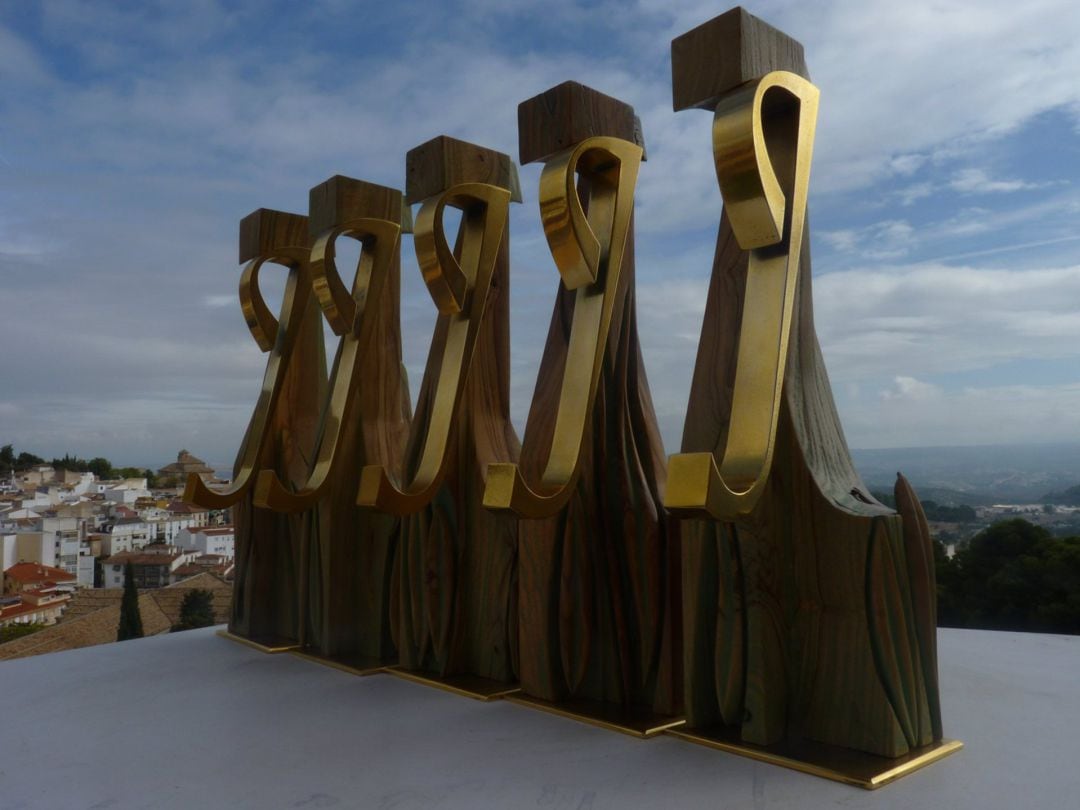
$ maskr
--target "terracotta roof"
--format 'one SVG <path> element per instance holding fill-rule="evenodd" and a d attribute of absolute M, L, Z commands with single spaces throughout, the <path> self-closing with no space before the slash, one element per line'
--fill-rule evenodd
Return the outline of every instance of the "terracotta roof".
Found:
<path fill-rule="evenodd" d="M 221 527 L 208 527 L 199 529 L 197 532 L 191 532 L 194 534 L 200 533 L 209 536 L 215 536 L 230 535 L 235 533 L 235 530 L 233 526 L 223 526 Z"/>
<path fill-rule="evenodd" d="M 177 456 L 177 461 L 166 465 L 158 470 L 158 474 L 163 477 L 178 476 L 193 472 L 203 474 L 212 474 L 214 470 L 202 460 L 185 450 L 181 450 Z"/>
<path fill-rule="evenodd" d="M 181 553 L 152 553 L 130 552 L 119 552 L 101 561 L 101 565 L 123 565 L 130 562 L 133 566 L 169 566 L 171 562 L 179 557 Z"/>
<path fill-rule="evenodd" d="M 61 603 L 57 602 L 53 602 L 42 605 L 37 605 L 25 602 L 22 602 L 16 605 L 5 607 L 0 607 L 0 620 L 7 620 L 24 614 L 59 608 Z"/>
<path fill-rule="evenodd" d="M 4 572 L 5 576 L 20 582 L 50 582 L 54 583 L 75 581 L 77 577 L 61 569 L 35 563 L 24 562 L 13 565 Z"/>
<path fill-rule="evenodd" d="M 228 562 L 208 564 L 190 563 L 180 566 L 172 572 L 173 576 L 178 577 L 192 577 L 207 572 L 224 575 L 232 565 Z"/>
<path fill-rule="evenodd" d="M 172 500 L 167 507 L 167 511 L 171 513 L 188 514 L 202 513 L 208 511 L 201 507 L 178 500 Z"/>
<path fill-rule="evenodd" d="M 122 588 L 79 592 L 73 600 L 59 623 L 32 634 L 0 645 L 0 660 L 11 659 L 96 645 L 115 641 L 119 619 Z M 202 573 L 194 577 L 164 588 L 140 591 L 139 603 L 145 636 L 168 632 L 179 620 L 180 606 L 186 593 L 193 589 L 206 589 L 213 593 L 212 602 L 216 623 L 227 622 L 231 609 L 232 590 L 230 585 L 218 577 L 208 573 Z M 82 599 L 89 603 L 102 603 L 100 608 L 73 615 L 76 605 Z"/>

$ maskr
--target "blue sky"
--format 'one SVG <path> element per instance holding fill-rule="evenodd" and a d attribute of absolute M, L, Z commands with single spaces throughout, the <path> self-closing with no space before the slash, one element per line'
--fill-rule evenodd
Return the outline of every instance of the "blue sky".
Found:
<path fill-rule="evenodd" d="M 406 150 L 442 132 L 516 155 L 516 104 L 565 79 L 576 79 L 636 105 L 650 153 L 638 186 L 639 315 L 646 362 L 668 453 L 678 449 L 721 204 L 711 163 L 708 112 L 671 112 L 669 42 L 727 7 L 695 0 L 579 3 L 482 0 L 468 3 L 196 2 L 182 3 L 41 2 L 0 5 L 0 440 L 48 456 L 72 453 L 158 467 L 182 446 L 215 463 L 230 464 L 257 392 L 264 359 L 247 333 L 236 302 L 236 223 L 257 206 L 304 212 L 309 187 L 336 173 L 400 186 Z M 847 434 L 854 448 L 1080 440 L 1080 82 L 1080 11 L 1073 2 L 832 2 L 749 2 L 746 8 L 802 41 L 822 100 L 810 204 L 817 326 Z M 512 215 L 513 406 L 519 432 L 530 400 L 557 278 L 540 231 L 535 198 L 538 167 L 521 169 L 525 201 Z M 435 314 L 407 245 L 403 274 L 406 363 L 417 391 Z"/>

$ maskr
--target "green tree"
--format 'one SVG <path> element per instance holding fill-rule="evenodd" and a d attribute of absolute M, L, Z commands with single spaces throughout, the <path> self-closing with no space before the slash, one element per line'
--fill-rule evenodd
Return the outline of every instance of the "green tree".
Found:
<path fill-rule="evenodd" d="M 94 473 L 97 478 L 106 480 L 113 477 L 113 469 L 111 463 L 106 459 L 101 457 L 97 457 L 86 463 L 87 470 Z"/>
<path fill-rule="evenodd" d="M 212 603 L 213 595 L 211 591 L 204 589 L 191 589 L 185 596 L 181 604 L 180 617 L 180 622 L 172 627 L 173 632 L 211 626 L 216 623 Z"/>
<path fill-rule="evenodd" d="M 28 623 L 26 624 L 14 624 L 0 627 L 0 643 L 11 641 L 36 632 L 44 628 L 45 624 L 35 623 Z"/>
<path fill-rule="evenodd" d="M 38 456 L 24 451 L 19 454 L 15 462 L 15 466 L 17 470 L 25 470 L 31 467 L 44 464 L 45 460 Z"/>
<path fill-rule="evenodd" d="M 1055 538 L 1045 529 L 1021 519 L 1012 519 L 995 524 L 976 535 L 950 562 L 938 560 L 937 571 L 939 591 L 939 623 L 943 625 L 987 629 L 1080 634 L 1080 537 Z"/>
<path fill-rule="evenodd" d="M 136 638 L 140 638 L 144 635 L 138 601 L 138 594 L 134 581 L 134 573 L 132 564 L 128 562 L 125 567 L 124 586 L 117 636 L 117 640 L 121 641 Z"/>
<path fill-rule="evenodd" d="M 13 444 L 8 444 L 0 447 L 0 468 L 6 469 L 10 469 L 14 467 L 16 463 L 16 458 L 14 452 Z"/>

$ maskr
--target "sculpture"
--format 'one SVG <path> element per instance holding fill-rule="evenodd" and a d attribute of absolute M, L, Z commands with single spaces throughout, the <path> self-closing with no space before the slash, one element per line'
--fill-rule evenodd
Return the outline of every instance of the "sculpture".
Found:
<path fill-rule="evenodd" d="M 633 193 L 643 148 L 634 142 L 637 125 L 631 106 L 569 81 L 518 106 L 521 162 L 545 161 L 540 190 L 541 218 L 561 280 L 524 439 L 520 466 L 507 464 L 490 467 L 484 505 L 520 515 L 520 693 L 514 699 L 635 734 L 651 735 L 681 721 L 677 647 L 677 586 L 678 534 L 672 531 L 660 503 L 664 474 L 663 454 L 637 339 L 633 263 Z"/>
<path fill-rule="evenodd" d="M 399 649 L 400 661 L 394 672 L 485 700 L 516 689 L 517 583 L 517 526 L 515 520 L 487 512 L 481 505 L 487 463 L 516 460 L 520 446 L 509 417 L 509 203 L 520 198 L 515 167 L 506 155 L 443 136 L 410 150 L 406 159 L 408 202 L 423 202 L 416 220 L 415 247 L 423 277 L 439 312 L 404 463 L 403 486 L 397 484 L 400 466 L 368 465 L 361 476 L 358 503 L 402 518 L 401 539 L 390 625 Z M 447 206 L 462 210 L 455 246 L 448 244 L 442 224 Z"/>
<path fill-rule="evenodd" d="M 319 408 L 321 420 L 306 479 L 287 483 L 271 467 L 261 470 L 255 488 L 255 506 L 306 518 L 309 540 L 303 571 L 304 632 L 301 638 L 304 651 L 330 663 L 361 672 L 373 671 L 397 660 L 389 619 L 399 527 L 398 519 L 358 509 L 354 500 L 363 464 L 375 461 L 398 465 L 403 457 L 409 424 L 409 393 L 401 362 L 400 305 L 400 235 L 410 216 L 398 190 L 336 175 L 310 191 L 309 216 L 312 238 L 310 283 L 327 322 L 339 339 L 327 396 Z M 351 285 L 345 286 L 336 264 L 336 244 L 342 236 L 360 241 L 362 251 Z"/>
<path fill-rule="evenodd" d="M 233 613 L 229 625 L 229 632 L 270 652 L 300 646 L 302 634 L 302 585 L 309 533 L 306 520 L 300 515 L 280 515 L 254 507 L 255 475 L 262 469 L 273 469 L 285 480 L 298 483 L 305 480 L 318 429 L 318 407 L 326 387 L 325 357 L 318 304 L 311 293 L 307 217 L 259 208 L 240 222 L 240 262 L 247 262 L 240 280 L 240 301 L 247 325 L 260 349 L 269 354 L 260 394 L 234 466 L 232 483 L 223 490 L 212 489 L 196 474 L 189 475 L 183 499 L 207 508 L 231 508 L 236 531 L 236 556 Z M 259 273 L 266 264 L 278 264 L 289 269 L 281 309 L 277 319 L 268 309 L 258 286 Z"/>
<path fill-rule="evenodd" d="M 674 107 L 715 109 L 713 136 L 718 179 L 725 202 L 681 453 L 670 459 L 667 507 L 688 519 L 683 526 L 684 655 L 687 724 L 678 735 L 869 786 L 900 766 L 915 767 L 954 749 L 943 741 L 937 687 L 932 550 L 919 503 L 902 479 L 898 483 L 899 515 L 872 499 L 855 471 L 840 427 L 813 326 L 808 229 L 803 227 L 818 93 L 808 80 L 801 45 L 737 8 L 672 42 Z"/>
<path fill-rule="evenodd" d="M 258 345 L 272 354 L 230 489 L 218 493 L 194 476 L 185 497 L 211 507 L 235 506 L 239 556 L 233 634 L 271 649 L 294 646 L 356 672 L 388 667 L 398 675 L 485 700 L 500 697 L 646 738 L 660 732 L 865 787 L 877 787 L 960 748 L 943 737 L 937 683 L 934 564 L 928 527 L 914 490 L 899 476 L 894 512 L 873 499 L 857 475 L 842 433 L 813 325 L 807 202 L 818 101 L 798 43 L 737 7 L 672 42 L 674 107 L 713 109 L 714 160 L 724 206 L 681 449 L 665 464 L 637 335 L 634 272 L 634 189 L 645 149 L 631 106 L 569 81 L 519 105 L 520 161 L 541 161 L 540 218 L 561 279 L 523 443 L 509 421 L 508 205 L 519 198 L 515 167 L 506 155 L 443 136 L 408 152 L 406 202 L 421 203 L 414 240 L 421 271 L 439 314 L 411 429 L 399 329 L 399 235 L 409 210 L 395 190 L 336 176 L 312 191 L 310 263 L 306 218 L 260 210 L 241 223 L 242 306 Z M 291 268 L 280 320 L 273 319 L 258 293 L 257 272 L 269 260 Z M 343 234 L 362 240 L 364 249 L 351 290 L 336 273 L 334 243 Z M 340 340 L 327 397 L 316 301 Z M 447 206 L 462 210 L 453 248 L 442 227 Z"/>

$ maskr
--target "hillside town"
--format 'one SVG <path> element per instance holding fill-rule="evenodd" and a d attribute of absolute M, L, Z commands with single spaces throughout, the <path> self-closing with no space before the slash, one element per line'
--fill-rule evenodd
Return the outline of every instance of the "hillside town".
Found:
<path fill-rule="evenodd" d="M 193 583 L 227 595 L 234 564 L 234 532 L 228 510 L 214 512 L 182 502 L 180 496 L 187 475 L 194 472 L 210 482 L 215 472 L 200 459 L 182 449 L 174 462 L 158 469 L 152 489 L 146 477 L 105 480 L 88 471 L 79 472 L 43 464 L 19 471 L 0 471 L 0 549 L 4 585 L 0 599 L 0 632 L 17 625 L 48 628 L 85 614 L 90 606 L 105 607 L 118 603 L 128 565 L 141 592 L 172 588 Z M 163 603 L 158 597 L 150 607 Z"/>

